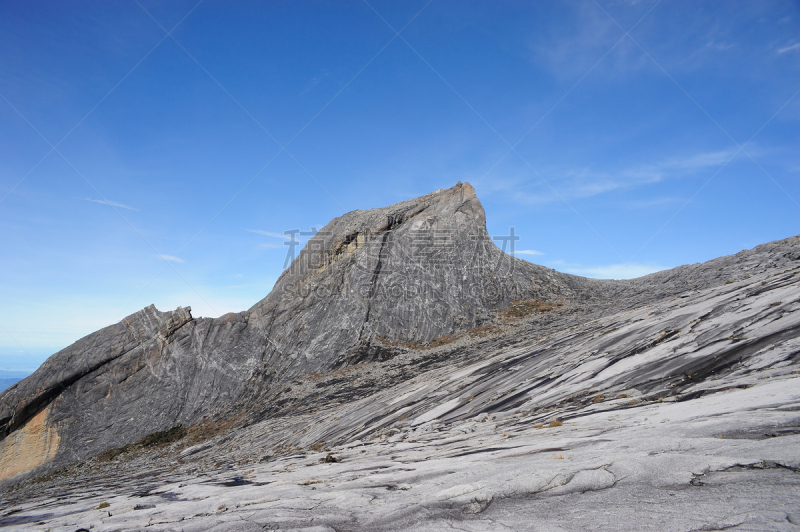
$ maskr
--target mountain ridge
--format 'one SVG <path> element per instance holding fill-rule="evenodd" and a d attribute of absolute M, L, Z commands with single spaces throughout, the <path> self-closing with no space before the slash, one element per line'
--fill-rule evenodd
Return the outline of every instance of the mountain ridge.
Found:
<path fill-rule="evenodd" d="M 496 247 L 486 231 L 485 213 L 470 184 L 460 184 L 383 208 L 353 211 L 334 219 L 308 242 L 266 297 L 246 311 L 216 318 L 193 318 L 189 307 L 163 312 L 151 306 L 82 339 L 49 358 L 35 373 L 0 395 L 0 465 L 15 453 L 7 438 L 47 408 L 47 424 L 60 433 L 58 453 L 66 453 L 62 461 L 86 457 L 178 424 L 190 425 L 229 406 L 256 402 L 275 384 L 302 373 L 325 371 L 392 354 L 380 340 L 399 342 L 423 342 L 481 325 L 492 319 L 492 313 L 521 298 L 575 298 L 591 282 L 512 258 Z M 398 299 L 393 292 L 412 288 L 416 291 Z"/>
<path fill-rule="evenodd" d="M 354 530 L 442 530 L 457 522 L 469 530 L 530 529 L 697 530 L 732 527 L 779 531 L 800 520 L 795 511 L 800 433 L 800 235 L 735 254 L 626 281 L 584 280 L 504 255 L 486 232 L 484 212 L 471 187 L 460 184 L 396 206 L 342 215 L 313 237 L 267 297 L 247 311 L 215 318 L 193 318 L 188 307 L 162 313 L 152 305 L 50 357 L 38 371 L 0 395 L 0 508 L 0 527 L 156 531 Z"/>
<path fill-rule="evenodd" d="M 484 336 L 507 335 L 533 318 L 527 336 L 563 323 L 580 322 L 624 311 L 689 292 L 698 292 L 799 258 L 800 238 L 794 237 L 697 265 L 688 265 L 627 281 L 592 280 L 565 274 L 511 257 L 497 248 L 486 231 L 485 213 L 470 184 L 461 184 L 383 208 L 351 212 L 334 219 L 307 243 L 267 296 L 246 311 L 215 318 L 193 318 L 189 307 L 163 312 L 151 306 L 82 339 L 49 358 L 36 373 L 0 395 L 0 475 L 10 480 L 17 475 L 60 467 L 136 441 L 150 433 L 225 418 L 247 423 L 292 410 L 310 397 L 327 398 L 311 388 L 299 395 L 292 383 L 312 375 L 345 372 L 358 365 L 401 359 L 415 353 L 445 352 L 451 360 L 463 345 L 469 351 Z M 353 399 L 374 389 L 366 385 L 341 394 Z M 420 370 L 400 370 L 397 379 Z M 20 452 L 23 443 L 37 453 Z M 13 463 L 27 464 L 22 470 Z"/>

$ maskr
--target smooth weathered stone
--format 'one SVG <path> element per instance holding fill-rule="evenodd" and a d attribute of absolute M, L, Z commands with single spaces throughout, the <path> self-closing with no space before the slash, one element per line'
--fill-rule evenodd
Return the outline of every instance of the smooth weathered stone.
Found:
<path fill-rule="evenodd" d="M 267 297 L 248 311 L 212 319 L 192 319 L 189 307 L 163 313 L 151 306 L 56 353 L 31 376 L 0 395 L 0 436 L 7 436 L 48 407 L 45 422 L 60 443 L 30 463 L 60 465 L 130 443 L 147 434 L 179 424 L 190 425 L 210 415 L 258 407 L 264 395 L 299 374 L 324 371 L 393 355 L 398 344 L 429 341 L 492 321 L 492 312 L 507 307 L 511 300 L 536 297 L 546 301 L 583 299 L 593 282 L 563 274 L 510 257 L 497 248 L 486 231 L 484 211 L 470 184 L 460 185 L 385 208 L 350 212 L 330 222 L 309 242 Z"/>
<path fill-rule="evenodd" d="M 467 184 L 393 206 L 349 213 L 331 222 L 305 248 L 268 297 L 248 311 L 215 319 L 192 319 L 188 308 L 164 313 L 150 307 L 57 353 L 34 375 L 0 395 L 4 439 L 0 443 L 1 464 L 24 463 L 5 480 L 0 525 L 33 529 L 39 521 L 54 529 L 255 530 L 686 530 L 721 529 L 792 530 L 797 516 L 800 459 L 800 238 L 794 237 L 698 265 L 690 265 L 628 281 L 598 281 L 569 276 L 505 256 L 487 237 L 482 207 Z M 128 448 L 101 460 L 86 458 L 180 423 L 190 428 L 187 436 L 172 443 Z M 438 230 L 457 236 L 440 261 L 424 242 Z M 392 294 L 394 286 L 414 288 L 409 296 Z"/>

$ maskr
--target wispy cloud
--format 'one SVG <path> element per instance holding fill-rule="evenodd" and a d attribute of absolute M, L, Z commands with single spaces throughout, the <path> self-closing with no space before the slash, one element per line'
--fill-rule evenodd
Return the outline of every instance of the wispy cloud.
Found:
<path fill-rule="evenodd" d="M 777 54 L 781 55 L 788 52 L 796 51 L 800 51 L 800 43 L 792 43 L 794 44 L 789 44 L 777 50 Z"/>
<path fill-rule="evenodd" d="M 681 60 L 675 63 L 675 68 L 680 68 L 694 70 L 705 68 L 710 62 L 719 61 L 721 52 L 726 52 L 737 47 L 734 43 L 724 40 L 717 40 L 718 35 L 718 31 L 713 30 L 708 33 L 708 39 L 705 44 L 698 46 Z"/>
<path fill-rule="evenodd" d="M 323 80 L 330 76 L 330 70 L 323 68 L 319 73 L 319 74 L 311 78 L 310 82 L 306 86 L 306 87 L 301 93 L 302 96 L 309 92 L 313 89 Z"/>
<path fill-rule="evenodd" d="M 529 205 L 544 204 L 559 201 L 563 198 L 569 200 L 588 198 L 616 190 L 636 188 L 661 182 L 668 179 L 675 179 L 688 176 L 700 172 L 721 167 L 735 155 L 736 150 L 725 150 L 699 153 L 665 159 L 651 163 L 642 163 L 618 169 L 597 169 L 589 167 L 577 168 L 567 168 L 553 167 L 542 170 L 542 174 L 558 192 L 554 191 L 537 177 L 532 178 L 522 177 L 493 179 L 489 185 L 491 192 L 497 192 L 507 195 L 514 201 Z"/>
<path fill-rule="evenodd" d="M 557 24 L 543 24 L 533 29 L 528 46 L 531 61 L 543 66 L 560 79 L 574 81 L 592 68 L 595 74 L 639 69 L 646 65 L 647 58 L 628 40 L 619 41 L 619 29 L 605 13 L 590 3 L 586 9 L 576 10 Z M 600 58 L 604 58 L 602 62 L 593 67 Z M 605 55 L 616 44 L 611 54 Z"/>
<path fill-rule="evenodd" d="M 515 250 L 514 254 L 517 255 L 544 255 L 544 253 L 540 251 L 534 250 Z"/>
<path fill-rule="evenodd" d="M 100 200 L 88 198 L 84 198 L 85 201 L 93 202 L 96 203 L 125 209 L 134 211 L 138 211 L 138 209 L 126 205 L 115 201 L 107 200 Z"/>
<path fill-rule="evenodd" d="M 170 262 L 185 263 L 185 260 L 175 256 L 164 254 L 159 254 L 158 257 L 163 260 Z"/>
<path fill-rule="evenodd" d="M 665 197 L 657 197 L 626 201 L 623 205 L 628 208 L 637 209 L 661 207 L 669 206 L 681 202 L 685 202 L 686 198 L 663 196 Z"/>
<path fill-rule="evenodd" d="M 252 233 L 283 239 L 287 239 L 289 235 L 285 235 L 281 233 L 271 232 L 270 231 L 256 230 L 248 229 L 247 231 Z"/>
<path fill-rule="evenodd" d="M 609 279 L 629 279 L 639 277 L 667 269 L 667 268 L 659 265 L 635 263 L 620 264 L 600 265 L 580 267 L 571 267 L 564 270 L 568 273 L 594 278 Z"/>
<path fill-rule="evenodd" d="M 596 171 L 589 168 L 567 171 L 565 175 L 578 185 L 578 190 L 582 196 L 590 196 L 613 189 L 659 182 L 671 178 L 681 177 L 710 168 L 717 168 L 726 163 L 737 151 L 730 149 L 670 158 L 655 162 L 636 165 L 615 171 L 611 170 Z"/>
<path fill-rule="evenodd" d="M 722 42 L 709 41 L 706 45 L 707 48 L 712 49 L 718 51 L 726 51 L 736 46 L 732 43 Z"/>
<path fill-rule="evenodd" d="M 259 243 L 257 248 L 268 249 L 276 249 L 283 248 L 285 247 L 281 244 L 271 243 Z"/>
<path fill-rule="evenodd" d="M 713 166 L 719 166 L 727 162 L 738 150 L 729 149 L 710 152 L 701 153 L 686 157 L 680 158 L 674 158 L 661 164 L 666 168 L 675 168 L 687 170 L 698 170 Z M 753 152 L 752 146 L 748 151 Z"/>

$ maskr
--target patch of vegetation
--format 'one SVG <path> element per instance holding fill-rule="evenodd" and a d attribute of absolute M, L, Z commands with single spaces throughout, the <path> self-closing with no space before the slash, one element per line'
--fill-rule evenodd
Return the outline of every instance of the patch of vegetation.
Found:
<path fill-rule="evenodd" d="M 491 324 L 473 328 L 467 331 L 470 336 L 474 338 L 484 338 L 500 331 L 501 330 L 499 326 Z"/>
<path fill-rule="evenodd" d="M 210 439 L 229 429 L 236 423 L 237 419 L 230 419 L 205 420 L 198 424 L 189 427 L 185 445 L 188 446 Z"/>
<path fill-rule="evenodd" d="M 74 463 L 73 465 L 64 467 L 46 474 L 37 476 L 30 480 L 33 485 L 34 484 L 49 482 L 65 477 L 76 470 L 76 466 Z M 9 489 L 12 491 L 16 490 L 20 484 L 16 484 Z"/>
<path fill-rule="evenodd" d="M 109 449 L 99 454 L 96 458 L 100 461 L 106 462 L 111 461 L 124 454 L 139 451 L 148 448 L 164 446 L 178 441 L 184 438 L 190 432 L 180 424 L 165 431 L 160 431 L 149 434 L 134 443 L 115 448 Z"/>
<path fill-rule="evenodd" d="M 318 452 L 322 451 L 325 447 L 325 442 L 321 440 L 309 446 L 309 449 L 313 451 Z"/>
<path fill-rule="evenodd" d="M 592 403 L 598 403 L 603 402 L 605 398 L 604 397 L 602 394 L 598 394 L 592 398 Z"/>
<path fill-rule="evenodd" d="M 548 312 L 564 306 L 564 301 L 544 301 L 537 299 L 531 300 L 514 300 L 508 308 L 498 313 L 498 317 L 504 321 L 520 319 L 530 315 Z M 431 349 L 450 344 L 459 339 L 463 335 L 450 335 L 446 334 L 430 340 L 412 340 L 408 341 L 400 340 L 392 340 L 382 337 L 376 337 L 377 342 L 381 345 L 389 347 L 398 347 L 418 350 Z M 496 324 L 486 324 L 467 330 L 465 334 L 472 338 L 484 338 L 502 331 L 501 327 Z"/>
<path fill-rule="evenodd" d="M 437 347 L 451 343 L 458 338 L 455 336 L 447 335 L 443 335 L 428 342 L 428 347 L 433 348 Z"/>
<path fill-rule="evenodd" d="M 302 447 L 295 445 L 287 444 L 282 446 L 275 449 L 274 451 L 274 455 L 282 455 L 294 453 L 298 452 L 303 450 Z"/>
<path fill-rule="evenodd" d="M 110 504 L 107 502 L 101 502 L 97 508 L 99 510 L 104 509 L 110 507 Z"/>
<path fill-rule="evenodd" d="M 553 428 L 562 426 L 564 424 L 560 421 L 558 420 L 554 420 L 549 423 L 548 428 Z"/>
<path fill-rule="evenodd" d="M 383 345 L 393 347 L 400 347 L 417 350 L 434 348 L 449 344 L 457 340 L 459 336 L 447 335 L 443 335 L 429 341 L 415 340 L 411 341 L 395 340 L 391 340 L 381 337 L 377 338 L 378 342 Z"/>
<path fill-rule="evenodd" d="M 121 447 L 106 450 L 97 456 L 97 459 L 104 462 L 113 460 L 122 454 L 130 452 L 134 449 L 134 445 L 128 444 Z"/>
<path fill-rule="evenodd" d="M 183 438 L 187 434 L 187 430 L 183 426 L 179 424 L 165 431 L 154 432 L 141 439 L 137 444 L 143 447 L 151 447 L 173 443 Z"/>
<path fill-rule="evenodd" d="M 664 332 L 656 339 L 654 343 L 657 344 L 665 340 L 668 336 L 668 332 Z"/>
<path fill-rule="evenodd" d="M 623 399 L 631 397 L 629 395 L 625 393 L 622 393 L 616 396 L 617 399 Z"/>
<path fill-rule="evenodd" d="M 544 301 L 537 299 L 531 300 L 518 300 L 512 301 L 510 307 L 499 313 L 501 317 L 508 319 L 521 319 L 528 316 L 552 311 L 565 305 L 562 301 Z"/>
<path fill-rule="evenodd" d="M 313 372 L 306 375 L 306 379 L 307 379 L 312 382 L 315 383 L 319 382 L 323 380 L 325 376 L 323 373 L 317 372 Z"/>
<path fill-rule="evenodd" d="M 660 343 L 673 338 L 679 335 L 680 329 L 676 329 L 670 330 L 668 329 L 657 338 L 645 346 L 645 350 L 651 348 Z"/>

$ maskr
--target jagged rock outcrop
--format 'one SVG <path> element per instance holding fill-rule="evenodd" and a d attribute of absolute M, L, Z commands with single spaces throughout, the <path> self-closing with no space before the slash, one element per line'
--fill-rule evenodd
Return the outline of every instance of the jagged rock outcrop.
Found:
<path fill-rule="evenodd" d="M 249 310 L 212 319 L 192 317 L 189 307 L 163 313 L 151 306 L 82 339 L 49 358 L 34 374 L 0 394 L 0 480 L 29 471 L 50 470 L 133 442 L 146 435 L 179 425 L 190 426 L 209 418 L 235 418 L 244 424 L 257 422 L 266 416 L 287 414 L 287 405 L 300 403 L 307 412 L 332 399 L 324 389 L 298 397 L 296 379 L 304 375 L 341 371 L 360 363 L 387 361 L 403 353 L 458 340 L 463 345 L 466 331 L 488 331 L 508 318 L 555 309 L 562 323 L 593 319 L 759 273 L 800 258 L 798 237 L 699 265 L 685 266 L 630 281 L 600 281 L 568 275 L 514 258 L 500 250 L 487 231 L 484 211 L 470 184 L 461 184 L 384 208 L 350 212 L 330 222 L 311 240 L 277 282 L 271 293 Z M 365 383 L 334 395 L 336 401 L 352 401 L 375 391 Z M 551 327 L 546 318 L 537 328 Z M 358 381 L 356 374 L 339 379 Z M 344 438 L 347 428 L 333 432 Z M 404 370 L 398 374 L 406 377 L 413 372 Z"/>
<path fill-rule="evenodd" d="M 516 302 L 490 325 L 460 333 L 453 341 L 430 348 L 404 347 L 391 357 L 324 372 L 295 375 L 256 402 L 268 409 L 241 422 L 207 423 L 146 438 L 158 444 L 128 446 L 36 478 L 6 483 L 0 494 L 0 526 L 23 530 L 151 530 L 168 532 L 287 530 L 417 531 L 459 528 L 478 531 L 517 530 L 792 530 L 800 521 L 796 500 L 800 469 L 800 238 L 794 237 L 730 256 L 632 281 L 600 284 L 599 290 L 618 297 L 550 305 Z M 46 455 L 58 439 L 43 422 L 47 409 L 9 437 L 36 444 L 17 447 L 16 463 L 29 465 L 28 448 Z"/>
<path fill-rule="evenodd" d="M 0 394 L 0 458 L 13 456 L 15 444 L 8 436 L 32 421 L 43 422 L 56 445 L 39 446 L 47 450 L 28 462 L 37 465 L 66 463 L 129 443 L 147 434 L 179 424 L 189 425 L 214 414 L 260 410 L 259 400 L 291 377 L 391 356 L 398 346 L 419 344 L 488 323 L 513 300 L 524 299 L 565 302 L 591 299 L 602 284 L 518 260 L 499 249 L 487 232 L 484 211 L 470 184 L 460 184 L 384 208 L 350 212 L 330 222 L 311 240 L 277 282 L 272 292 L 248 311 L 212 319 L 192 319 L 189 307 L 163 313 L 151 306 L 82 339 L 49 358 L 33 375 Z"/>
<path fill-rule="evenodd" d="M 514 258 L 498 248 L 486 230 L 485 214 L 472 186 L 460 183 L 454 187 L 384 208 L 351 212 L 333 220 L 312 239 L 278 281 L 273 291 L 250 310 L 250 316 L 259 322 L 270 341 L 272 356 L 283 353 L 296 360 L 286 371 L 325 370 L 333 362 L 339 366 L 379 355 L 381 346 L 395 342 L 422 342 L 492 321 L 493 312 L 506 307 L 515 299 L 570 300 L 589 297 L 596 282 L 564 274 Z"/>
<path fill-rule="evenodd" d="M 599 281 L 570 276 L 508 257 L 488 239 L 482 208 L 469 185 L 461 185 L 382 209 L 349 213 L 331 222 L 312 240 L 266 298 L 248 311 L 212 319 L 193 319 L 189 308 L 162 313 L 151 306 L 54 354 L 35 374 L 0 395 L 0 527 L 114 530 L 436 530 L 458 525 L 470 530 L 596 529 L 601 530 L 787 530 L 800 522 L 796 511 L 800 433 L 800 236 L 769 243 L 738 254 L 626 281 Z"/>

